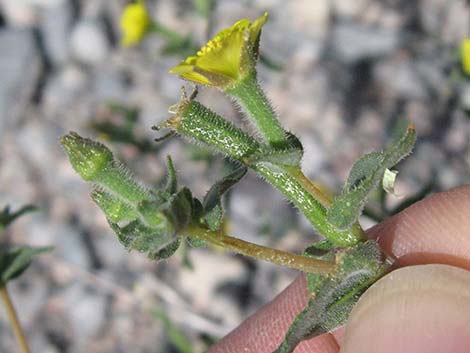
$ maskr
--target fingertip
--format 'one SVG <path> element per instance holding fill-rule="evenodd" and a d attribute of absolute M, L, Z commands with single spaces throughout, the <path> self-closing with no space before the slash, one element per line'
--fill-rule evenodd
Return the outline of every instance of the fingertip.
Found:
<path fill-rule="evenodd" d="M 377 238 L 383 250 L 397 259 L 397 265 L 402 266 L 429 263 L 442 263 L 470 269 L 470 185 L 466 185 L 448 191 L 435 194 L 421 201 L 416 203 L 400 213 L 386 220 L 368 231 L 368 235 L 372 238 Z"/>
<path fill-rule="evenodd" d="M 343 340 L 341 353 L 370 353 L 374 352 L 389 353 L 396 352 L 407 353 L 424 352 L 428 353 L 457 352 L 469 352 L 470 343 L 470 272 L 449 265 L 422 265 L 402 268 L 391 273 L 377 282 L 362 296 L 350 315 Z"/>

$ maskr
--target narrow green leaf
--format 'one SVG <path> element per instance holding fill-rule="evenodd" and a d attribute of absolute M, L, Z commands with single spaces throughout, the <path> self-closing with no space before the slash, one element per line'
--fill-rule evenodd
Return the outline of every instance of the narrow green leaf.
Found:
<path fill-rule="evenodd" d="M 119 240 L 124 247 L 128 250 L 135 250 L 147 254 L 149 258 L 154 258 L 162 250 L 173 243 L 177 239 L 173 232 L 169 232 L 164 230 L 159 230 L 151 228 L 146 225 L 139 220 L 135 220 L 125 226 L 121 227 L 116 223 L 109 222 L 111 227 L 118 237 Z"/>
<path fill-rule="evenodd" d="M 176 252 L 179 247 L 181 243 L 181 239 L 179 237 L 166 246 L 161 249 L 158 250 L 155 254 L 151 256 L 152 259 L 161 260 L 166 259 L 170 257 Z"/>
<path fill-rule="evenodd" d="M 168 172 L 167 179 L 167 183 L 165 188 L 165 192 L 170 195 L 175 194 L 177 191 L 178 184 L 177 181 L 176 173 L 173 162 L 171 156 L 167 156 L 167 168 Z"/>
<path fill-rule="evenodd" d="M 18 210 L 14 212 L 10 212 L 10 208 L 7 204 L 4 208 L 0 213 L 0 231 L 5 228 L 15 220 L 25 214 L 33 212 L 37 210 L 38 209 L 36 206 L 32 205 L 26 205 L 22 207 Z"/>
<path fill-rule="evenodd" d="M 206 194 L 203 200 L 204 219 L 211 230 L 216 230 L 220 228 L 222 221 L 224 212 L 221 200 L 224 193 L 243 178 L 247 171 L 247 168 L 243 166 L 239 166 L 229 174 L 224 177 L 213 185 Z"/>
<path fill-rule="evenodd" d="M 284 341 L 274 353 L 291 353 L 302 340 L 330 331 L 345 322 L 352 308 L 364 291 L 379 278 L 385 274 L 387 267 L 383 262 L 380 249 L 375 241 L 367 241 L 350 248 L 344 249 L 337 254 L 337 269 L 331 275 L 321 277 L 321 281 L 314 275 L 317 285 L 307 306 L 295 319 L 287 333 Z"/>
<path fill-rule="evenodd" d="M 50 251 L 54 248 L 50 247 L 41 247 L 19 246 L 18 247 L 4 248 L 0 249 L 0 286 L 6 285 L 8 281 L 15 279 L 19 276 L 29 267 L 35 256 L 42 253 Z"/>
<path fill-rule="evenodd" d="M 335 198 L 332 205 L 327 212 L 328 221 L 335 227 L 340 230 L 345 230 L 357 221 L 363 209 L 369 195 L 378 185 L 382 179 L 386 170 L 392 167 L 405 157 L 410 154 L 416 139 L 416 132 L 411 124 L 400 139 L 383 152 L 373 152 L 365 155 L 358 160 L 351 169 L 349 176 L 341 194 Z"/>

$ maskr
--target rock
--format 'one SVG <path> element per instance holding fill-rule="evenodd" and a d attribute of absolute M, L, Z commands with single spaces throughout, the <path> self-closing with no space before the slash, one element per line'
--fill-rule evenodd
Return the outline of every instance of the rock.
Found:
<path fill-rule="evenodd" d="M 40 75 L 42 65 L 32 33 L 26 30 L 18 30 L 4 29 L 0 31 L 0 128 L 0 135 L 7 126 L 18 122 L 34 92 Z"/>
<path fill-rule="evenodd" d="M 377 58 L 385 56 L 391 53 L 397 49 L 399 42 L 399 37 L 397 32 L 390 29 L 378 28 L 371 26 L 366 26 L 355 23 L 343 23 L 339 22 L 333 29 L 332 48 L 335 57 L 346 63 L 353 63 L 360 60 Z"/>
<path fill-rule="evenodd" d="M 63 0 L 59 0 L 54 4 L 40 9 L 40 24 L 39 26 L 47 56 L 53 64 L 62 64 L 67 60 L 69 53 L 69 38 L 73 17 L 73 9 L 70 1 Z"/>
<path fill-rule="evenodd" d="M 377 64 L 374 68 L 374 74 L 375 78 L 384 88 L 390 94 L 395 98 L 398 97 L 405 97 L 410 100 L 415 99 L 419 100 L 426 99 L 427 94 L 421 77 L 418 72 L 418 67 L 416 63 L 410 60 L 397 59 L 399 60 L 390 60 Z"/>
<path fill-rule="evenodd" d="M 83 63 L 92 65 L 101 62 L 105 60 L 109 54 L 110 46 L 103 27 L 99 22 L 93 19 L 84 19 L 76 24 L 72 32 L 70 42 L 72 55 L 79 61 Z"/>
<path fill-rule="evenodd" d="M 68 65 L 51 76 L 44 89 L 43 102 L 43 107 L 46 114 L 55 114 L 65 112 L 85 91 L 88 85 L 88 77 L 85 71 L 81 67 L 74 65 Z"/>
<path fill-rule="evenodd" d="M 31 27 L 37 24 L 37 13 L 32 3 L 28 1 L 8 0 L 2 0 L 0 3 L 0 9 L 5 18 L 8 25 L 15 28 L 26 28 Z"/>

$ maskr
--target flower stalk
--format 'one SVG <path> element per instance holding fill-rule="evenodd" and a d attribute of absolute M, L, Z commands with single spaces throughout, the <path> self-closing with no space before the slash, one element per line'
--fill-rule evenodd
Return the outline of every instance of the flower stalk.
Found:
<path fill-rule="evenodd" d="M 251 74 L 229 89 L 225 90 L 226 93 L 236 99 L 239 104 L 245 109 L 249 117 L 252 118 L 260 132 L 269 144 L 273 147 L 285 147 L 287 144 L 286 134 L 279 121 L 268 99 L 257 81 L 257 78 L 255 74 Z"/>
<path fill-rule="evenodd" d="M 12 302 L 8 291 L 6 285 L 0 288 L 0 296 L 3 302 L 6 312 L 8 318 L 13 331 L 16 337 L 22 353 L 30 353 L 29 347 L 22 327 L 19 321 L 16 311 Z"/>

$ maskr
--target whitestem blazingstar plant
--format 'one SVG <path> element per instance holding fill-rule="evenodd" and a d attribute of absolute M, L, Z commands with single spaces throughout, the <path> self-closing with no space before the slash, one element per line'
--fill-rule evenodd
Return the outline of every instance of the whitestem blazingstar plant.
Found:
<path fill-rule="evenodd" d="M 104 145 L 73 133 L 64 136 L 61 141 L 72 165 L 82 178 L 95 186 L 91 196 L 105 214 L 110 225 L 125 248 L 146 252 L 151 259 L 162 259 L 171 256 L 184 240 L 194 246 L 213 244 L 238 253 L 300 270 L 306 273 L 311 294 L 307 307 L 294 321 L 277 353 L 291 353 L 302 339 L 331 330 L 345 322 L 351 309 L 363 292 L 390 269 L 390 263 L 374 241 L 367 240 L 358 221 L 368 197 L 392 167 L 411 152 L 416 138 L 414 127 L 410 125 L 399 138 L 382 151 L 366 154 L 355 163 L 341 192 L 335 198 L 325 189 L 306 177 L 301 168 L 303 149 L 299 138 L 285 130 L 257 81 L 256 64 L 258 58 L 261 29 L 269 16 L 265 14 L 254 21 L 244 19 L 221 31 L 194 55 L 189 57 L 170 71 L 192 82 L 219 89 L 244 107 L 247 117 L 255 123 L 259 131 L 250 133 L 230 122 L 195 100 L 195 93 L 189 99 L 184 92 L 179 103 L 170 108 L 171 118 L 153 129 L 168 129 L 192 142 L 210 147 L 214 152 L 236 161 L 239 165 L 214 185 L 201 200 L 194 196 L 188 188 L 178 186 L 172 160 L 168 158 L 168 177 L 166 186 L 156 190 L 143 187 Z M 243 241 L 225 234 L 223 224 L 225 216 L 221 200 L 225 192 L 243 178 L 249 168 L 277 189 L 298 208 L 324 240 L 313 244 L 301 254 L 294 254 Z"/>

